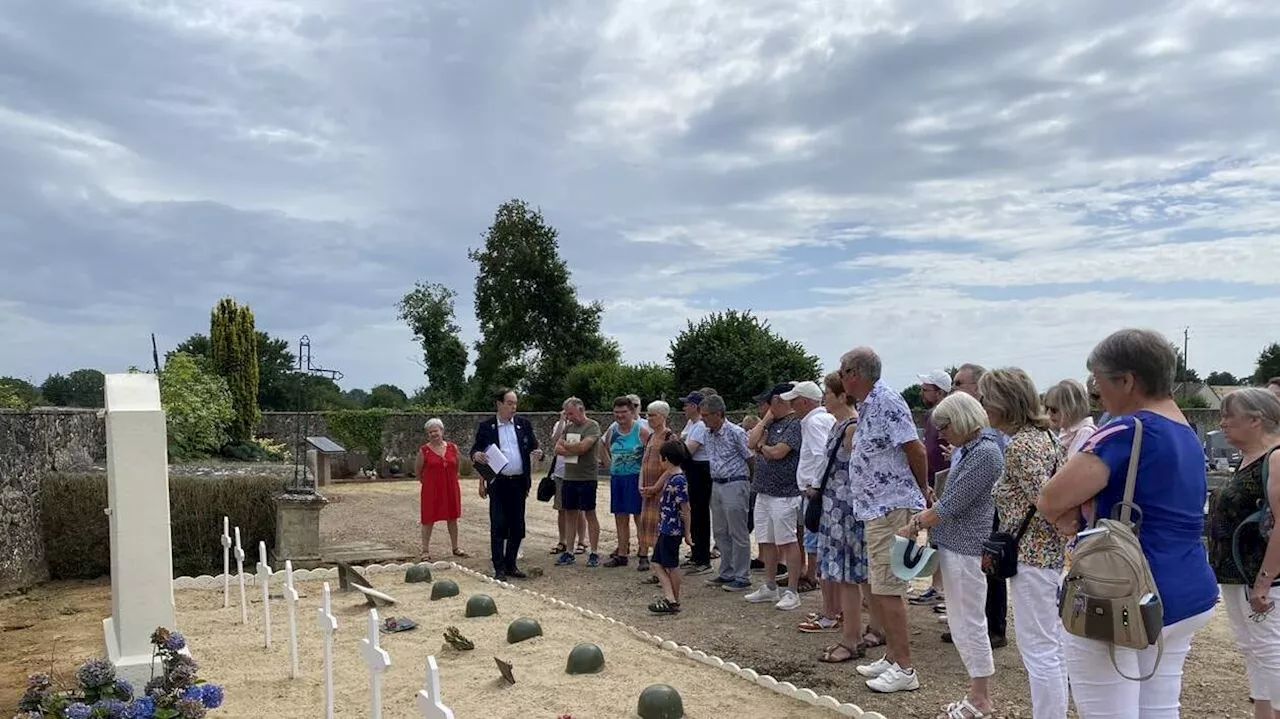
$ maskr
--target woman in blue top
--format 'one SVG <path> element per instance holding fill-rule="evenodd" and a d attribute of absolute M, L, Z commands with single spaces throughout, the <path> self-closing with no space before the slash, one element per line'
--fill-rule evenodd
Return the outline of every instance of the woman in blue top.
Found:
<path fill-rule="evenodd" d="M 604 443 L 606 460 L 610 467 L 610 509 L 614 516 L 619 546 L 604 566 L 609 567 L 627 566 L 630 548 L 630 528 L 634 517 L 639 545 L 640 519 L 642 504 L 639 486 L 644 447 L 651 430 L 637 422 L 630 397 L 617 397 L 613 403 L 615 422 L 608 430 Z M 641 544 L 637 557 L 638 571 L 649 571 L 649 558 Z"/>
<path fill-rule="evenodd" d="M 1131 681 L 1119 675 L 1108 656 L 1112 648 L 1104 642 L 1067 635 L 1066 650 L 1071 693 L 1081 719 L 1178 717 L 1183 664 L 1196 631 L 1208 623 L 1219 594 L 1203 542 L 1203 508 L 1207 493 L 1203 448 L 1172 396 L 1177 359 L 1169 340 L 1154 331 L 1127 329 L 1113 333 L 1094 348 L 1087 362 L 1105 410 L 1113 416 L 1043 488 L 1037 506 L 1045 517 L 1070 535 L 1078 531 L 1081 509 L 1087 517 L 1109 517 L 1123 493 L 1134 435 L 1134 415 L 1144 423 L 1133 501 L 1142 510 L 1138 539 L 1152 571 L 1164 609 L 1163 650 L 1158 673 L 1146 682 Z M 1129 676 L 1150 674 L 1158 659 L 1156 646 L 1139 651 L 1115 647 L 1115 663 Z"/>

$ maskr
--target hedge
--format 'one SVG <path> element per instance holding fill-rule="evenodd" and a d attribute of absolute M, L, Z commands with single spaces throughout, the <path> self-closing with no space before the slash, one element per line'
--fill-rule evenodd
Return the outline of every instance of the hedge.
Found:
<path fill-rule="evenodd" d="M 229 516 L 232 527 L 240 526 L 247 567 L 257 563 L 257 542 L 265 541 L 269 551 L 274 545 L 276 518 L 273 497 L 282 490 L 282 480 L 274 477 L 193 477 L 171 476 L 169 480 L 171 536 L 174 576 L 216 575 L 222 572 L 222 551 L 220 540 L 223 516 Z M 42 487 L 42 527 L 47 563 L 52 579 L 91 579 L 110 575 L 109 517 L 103 511 L 107 506 L 107 478 L 104 474 L 84 475 L 53 474 L 45 477 Z"/>

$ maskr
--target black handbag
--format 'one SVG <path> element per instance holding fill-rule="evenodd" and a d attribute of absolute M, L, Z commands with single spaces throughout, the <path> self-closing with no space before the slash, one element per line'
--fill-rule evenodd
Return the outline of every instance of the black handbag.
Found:
<path fill-rule="evenodd" d="M 823 510 L 823 497 L 828 481 L 834 470 L 833 466 L 843 438 L 843 428 L 828 457 L 822 481 L 816 496 L 809 500 L 805 510 L 804 523 L 805 530 L 812 533 L 817 533 L 820 528 L 820 523 Z"/>
<path fill-rule="evenodd" d="M 547 502 L 552 500 L 556 493 L 556 485 L 553 473 L 556 462 L 554 454 L 546 476 L 540 480 L 536 492 L 536 499 L 541 502 Z"/>
<path fill-rule="evenodd" d="M 1036 512 L 1034 504 L 1027 512 L 1015 533 L 1001 532 L 993 532 L 989 539 L 983 542 L 982 549 L 981 568 L 985 574 L 997 579 L 1007 579 L 1017 575 L 1018 546 Z"/>

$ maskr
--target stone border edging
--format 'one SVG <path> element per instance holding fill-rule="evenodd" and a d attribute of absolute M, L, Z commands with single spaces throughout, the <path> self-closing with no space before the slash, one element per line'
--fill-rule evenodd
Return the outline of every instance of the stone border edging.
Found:
<path fill-rule="evenodd" d="M 715 668 L 725 670 L 734 676 L 808 705 L 835 711 L 841 716 L 868 719 L 888 719 L 882 713 L 864 710 L 855 704 L 840 701 L 829 695 L 820 695 L 810 688 L 799 688 L 789 682 L 780 682 L 775 678 L 724 660 L 719 657 L 633 627 L 616 619 L 506 581 L 499 581 L 490 576 L 452 562 L 443 560 L 429 563 L 433 570 L 455 570 L 479 580 L 541 599 L 553 606 L 573 610 L 584 616 L 622 627 L 641 640 L 673 653 Z M 173 580 L 173 589 L 217 589 L 223 587 L 224 575 L 213 576 L 178 577 Z M 337 568 L 325 568 L 294 570 L 294 581 L 310 581 L 337 577 Z M 384 565 L 376 564 L 360 567 L 362 572 L 368 574 L 400 572 L 418 564 L 410 562 Z M 252 584 L 257 575 L 245 574 L 246 586 Z"/>

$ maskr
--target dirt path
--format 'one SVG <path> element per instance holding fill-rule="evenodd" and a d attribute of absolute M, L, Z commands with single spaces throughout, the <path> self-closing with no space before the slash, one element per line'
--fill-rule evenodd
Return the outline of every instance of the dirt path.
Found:
<path fill-rule="evenodd" d="M 953 647 L 938 640 L 945 628 L 928 608 L 911 608 L 914 664 L 922 670 L 922 688 L 916 692 L 882 696 L 868 690 L 849 664 L 827 665 L 815 660 L 822 648 L 832 640 L 831 635 L 806 635 L 794 630 L 804 612 L 818 609 L 817 594 L 805 595 L 803 611 L 781 612 L 768 605 L 748 605 L 740 597 L 702 586 L 702 576 L 688 583 L 682 613 L 675 617 L 652 616 L 645 608 L 653 589 L 638 584 L 643 575 L 633 568 L 589 569 L 580 563 L 570 568 L 555 568 L 549 550 L 557 541 L 555 514 L 550 505 L 530 500 L 527 516 L 528 534 L 522 568 L 542 567 L 546 575 L 526 582 L 542 591 L 613 616 L 648 631 L 672 638 L 776 677 L 894 717 L 934 717 L 940 707 L 962 695 L 967 676 Z M 344 485 L 328 493 L 334 501 L 323 514 L 322 533 L 330 540 L 374 539 L 405 548 L 419 547 L 417 484 L 413 483 L 382 483 L 365 485 Z M 1210 626 L 1199 635 L 1188 660 L 1183 693 L 1183 716 L 1249 719 L 1252 715 L 1241 659 L 1223 612 L 1218 612 Z M 1009 629 L 1010 646 L 996 650 L 995 698 L 1000 718 L 1031 717 L 1026 675 Z M 464 479 L 460 544 L 474 556 L 461 563 L 482 571 L 489 570 L 487 504 L 476 495 L 476 480 Z M 434 558 L 448 558 L 449 544 L 443 525 L 438 526 L 431 546 Z M 612 517 L 602 516 L 600 548 L 606 553 L 615 547 Z M 599 505 L 607 508 L 606 490 L 601 493 Z"/>
<path fill-rule="evenodd" d="M 689 581 L 682 614 L 674 617 L 654 617 L 645 608 L 653 589 L 637 584 L 643 575 L 631 569 L 556 568 L 548 551 L 557 540 L 554 512 L 549 505 L 530 500 L 524 568 L 541 567 L 546 575 L 526 582 L 541 591 L 610 615 L 643 629 L 685 643 L 759 671 L 894 717 L 934 717 L 939 707 L 959 697 L 967 678 L 953 648 L 937 640 L 944 628 L 929 609 L 912 609 L 913 656 L 922 673 L 922 689 L 914 693 L 882 696 L 871 693 L 848 665 L 824 665 L 815 659 L 831 635 L 803 635 L 794 629 L 803 612 L 779 612 L 770 605 L 747 605 L 741 598 Z M 102 654 L 101 618 L 110 614 L 109 585 L 104 582 L 60 582 L 43 585 L 22 596 L 0 600 L 0 716 L 14 708 L 29 672 L 56 669 L 69 675 L 83 658 Z M 411 482 L 332 486 L 325 493 L 333 500 L 322 516 L 322 531 L 328 541 L 376 540 L 417 551 L 419 544 L 417 483 Z M 1183 696 L 1183 717 L 1251 718 L 1242 662 L 1223 612 L 1219 612 L 1206 630 L 1200 632 L 1186 666 Z M 1015 645 L 996 650 L 995 698 L 1001 719 L 1030 718 L 1027 680 Z M 474 556 L 462 563 L 479 570 L 488 570 L 487 504 L 475 495 L 476 480 L 464 479 L 464 514 L 460 525 L 461 545 Z M 448 558 L 449 543 L 442 525 L 432 542 L 436 559 Z M 615 546 L 611 517 L 602 520 L 601 548 L 606 552 Z M 805 611 L 817 609 L 817 596 L 805 595 Z"/>

